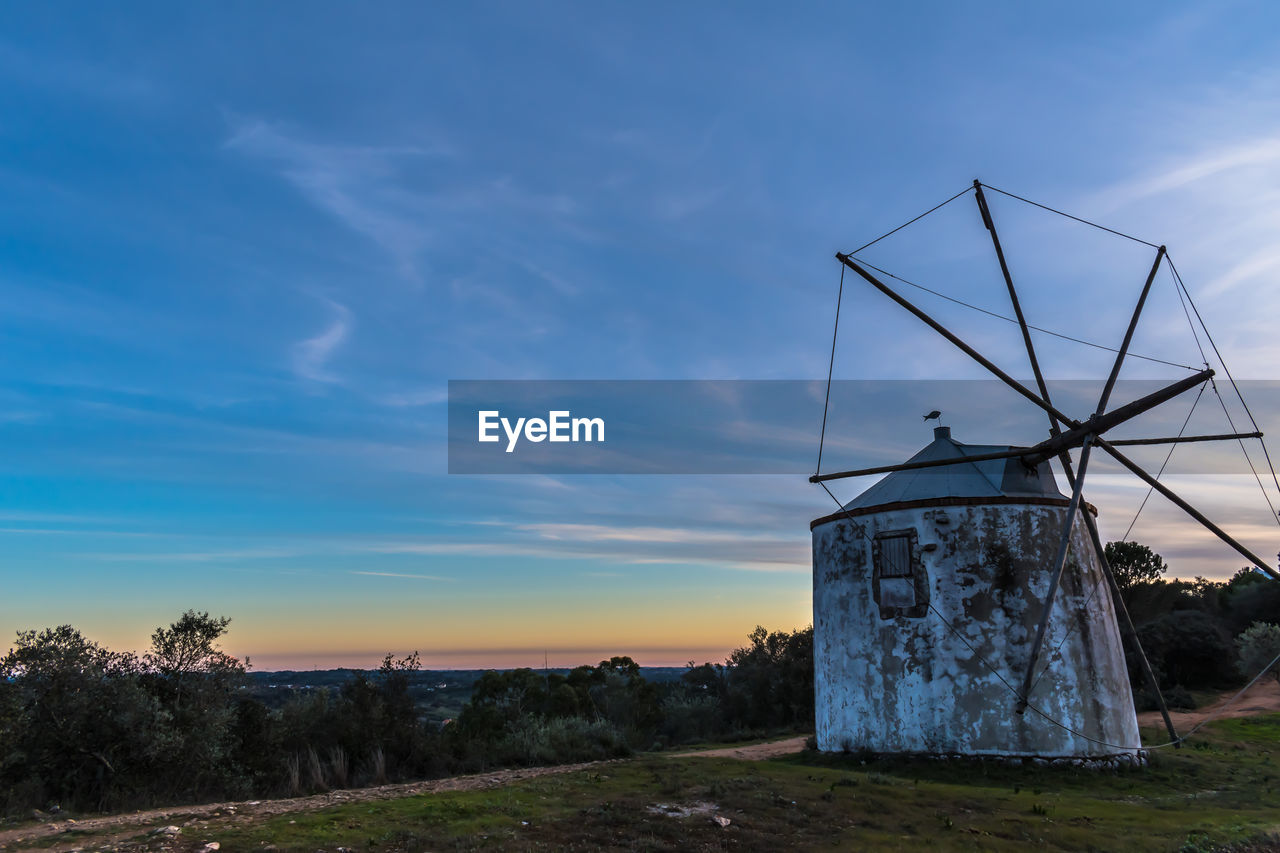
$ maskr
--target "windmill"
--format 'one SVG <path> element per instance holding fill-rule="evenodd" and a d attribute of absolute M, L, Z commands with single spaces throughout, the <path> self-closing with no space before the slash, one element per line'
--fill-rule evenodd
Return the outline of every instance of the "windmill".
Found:
<path fill-rule="evenodd" d="M 1023 447 L 978 447 L 953 441 L 948 427 L 937 427 L 934 442 L 906 463 L 826 473 L 820 470 L 827 411 L 813 483 L 822 484 L 841 510 L 814 522 L 815 639 L 819 748 L 864 748 L 879 752 L 946 752 L 1065 756 L 1135 755 L 1140 746 L 1118 635 L 1123 634 L 1163 717 L 1173 747 L 1180 741 L 1105 554 L 1092 507 L 1083 498 L 1090 456 L 1099 449 L 1275 580 L 1277 571 L 1123 452 L 1125 446 L 1262 438 L 1255 420 L 1253 432 L 1115 440 L 1107 432 L 1213 379 L 1215 371 L 1209 367 L 1112 409 L 1112 395 L 1158 271 L 1168 263 L 1181 292 L 1190 298 L 1163 245 L 1145 243 L 1156 252 L 1094 411 L 1079 420 L 1054 405 L 983 189 L 1028 201 L 977 182 L 897 230 L 972 192 L 994 249 L 1035 381 L 1034 389 L 1019 381 L 882 280 L 892 276 L 855 256 L 868 246 L 835 257 L 848 270 L 900 306 L 1048 416 L 1049 438 Z M 875 474 L 889 475 L 852 503 L 842 504 L 825 484 L 830 481 Z M 1057 461 L 1072 493 L 1060 495 L 1049 468 Z M 1111 593 L 1101 599 L 1083 595 L 1083 585 L 1092 578 Z M 1044 660 L 1047 648 L 1064 654 L 1056 672 Z M 928 470 L 936 475 L 925 481 L 907 473 Z"/>

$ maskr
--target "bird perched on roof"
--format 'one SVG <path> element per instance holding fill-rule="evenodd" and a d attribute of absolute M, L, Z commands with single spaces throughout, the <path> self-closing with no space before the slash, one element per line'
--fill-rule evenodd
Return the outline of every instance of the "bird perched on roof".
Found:
<path fill-rule="evenodd" d="M 922 417 L 926 421 L 933 419 L 940 419 L 942 412 L 938 410 L 934 410 Z"/>

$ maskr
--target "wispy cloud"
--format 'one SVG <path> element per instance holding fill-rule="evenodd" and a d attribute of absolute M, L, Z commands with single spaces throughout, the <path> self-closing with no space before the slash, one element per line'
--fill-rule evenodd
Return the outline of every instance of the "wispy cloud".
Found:
<path fill-rule="evenodd" d="M 508 213 L 543 223 L 560 220 L 581 237 L 586 233 L 567 222 L 581 210 L 577 200 L 560 192 L 545 193 L 532 191 L 508 175 L 474 172 L 463 182 L 454 172 L 434 168 L 442 161 L 458 161 L 461 155 L 450 145 L 437 141 L 404 145 L 352 145 L 313 140 L 297 130 L 266 121 L 233 119 L 233 131 L 225 146 L 271 164 L 307 201 L 388 252 L 403 277 L 420 282 L 424 255 L 435 246 L 452 243 L 459 232 L 479 241 L 479 231 L 497 231 L 496 219 Z M 560 276 L 531 263 L 525 268 L 564 294 L 577 289 Z"/>
<path fill-rule="evenodd" d="M 549 285 L 553 290 L 563 296 L 575 296 L 581 288 L 563 276 L 522 256 L 515 261 L 532 275 Z"/>
<path fill-rule="evenodd" d="M 501 541 L 425 545 L 429 550 L 451 547 L 477 553 L 605 560 L 622 564 L 704 565 L 745 571 L 796 572 L 808 570 L 808 540 L 802 527 L 794 535 L 744 530 L 740 527 L 669 527 L 563 523 L 536 523 L 511 525 Z M 408 542 L 392 546 L 420 553 L 419 547 Z"/>
<path fill-rule="evenodd" d="M 712 530 L 677 527 L 632 527 L 574 523 L 543 523 L 535 524 L 517 525 L 517 529 L 533 533 L 544 539 L 592 542 L 690 543 L 717 543 L 738 542 L 751 539 L 766 539 L 771 537 L 728 530 Z"/>
<path fill-rule="evenodd" d="M 1223 139 L 1218 123 L 1204 120 L 1181 127 L 1173 142 L 1183 153 L 1158 161 L 1135 178 L 1104 188 L 1085 203 L 1089 209 L 1117 213 L 1121 219 L 1161 221 L 1160 241 L 1167 242 L 1192 295 L 1202 301 L 1202 313 L 1237 375 L 1270 376 L 1280 359 L 1280 344 L 1276 344 L 1271 322 L 1280 310 L 1280 251 L 1276 247 L 1275 235 L 1280 232 L 1280 119 L 1272 118 L 1269 125 L 1255 126 L 1250 136 Z M 1267 93 L 1244 93 L 1236 97 L 1237 112 L 1250 115 L 1276 116 L 1277 99 Z"/>
<path fill-rule="evenodd" d="M 48 417 L 47 413 L 30 410 L 10 410 L 8 411 L 0 411 L 0 425 L 5 424 L 30 424 L 40 422 Z"/>
<path fill-rule="evenodd" d="M 179 563 L 230 562 L 265 559 L 282 559 L 300 556 L 306 553 L 306 549 L 278 548 L 244 548 L 239 549 L 188 551 L 160 553 L 152 552 L 84 554 L 80 556 L 108 561 L 146 563 L 167 562 Z"/>
<path fill-rule="evenodd" d="M 0 73 L 27 86 L 36 86 L 58 92 L 120 102 L 137 102 L 155 99 L 163 92 L 163 87 L 153 79 L 122 70 L 121 66 L 87 61 L 82 57 L 73 58 L 65 53 L 56 56 L 51 52 L 25 49 L 9 42 L 0 42 Z"/>
<path fill-rule="evenodd" d="M 380 404 L 396 408 L 407 407 L 415 407 L 439 404 L 448 401 L 448 394 L 446 389 L 441 387 L 433 387 L 381 394 L 374 399 Z"/>
<path fill-rule="evenodd" d="M 1244 169 L 1273 166 L 1280 161 L 1280 135 L 1270 135 L 1221 147 L 1211 146 L 1205 147 L 1190 156 L 1164 164 L 1153 173 L 1109 188 L 1100 197 L 1100 201 L 1109 202 L 1108 207 L 1117 208 L 1154 196 L 1186 188 L 1192 185 Z"/>
<path fill-rule="evenodd" d="M 418 256 L 427 244 L 431 231 L 415 196 L 401 188 L 396 180 L 405 162 L 450 155 L 450 149 L 440 144 L 396 146 L 339 145 L 312 141 L 275 124 L 259 120 L 241 120 L 226 144 L 230 148 L 276 164 L 285 179 L 289 181 L 307 200 L 386 250 L 395 260 L 402 274 L 416 278 Z"/>
<path fill-rule="evenodd" d="M 42 512 L 4 510 L 0 510 L 0 521 L 24 522 L 63 523 L 72 524 L 115 523 L 118 519 L 100 516 Z"/>
<path fill-rule="evenodd" d="M 709 188 L 667 193 L 655 199 L 655 211 L 658 216 L 669 221 L 679 221 L 703 212 L 712 207 L 726 194 L 727 188 L 722 186 Z"/>
<path fill-rule="evenodd" d="M 296 343 L 292 349 L 292 365 L 295 372 L 300 376 L 311 381 L 323 383 L 334 383 L 339 381 L 337 376 L 328 369 L 328 362 L 334 353 L 348 337 L 351 324 L 351 313 L 345 306 L 327 299 L 325 301 L 334 314 L 334 319 L 319 334 Z"/>
<path fill-rule="evenodd" d="M 366 571 L 351 571 L 350 574 L 364 576 L 412 579 L 451 582 L 455 579 L 441 576 L 410 573 L 382 572 Z"/>
<path fill-rule="evenodd" d="M 1233 289 L 1238 286 L 1263 279 L 1275 280 L 1277 271 L 1280 271 L 1280 249 L 1267 247 L 1251 253 L 1228 266 L 1227 269 L 1209 281 L 1204 290 L 1205 296 L 1212 297 Z"/>
<path fill-rule="evenodd" d="M 120 555 L 105 558 L 159 561 L 169 558 L 186 562 L 214 560 L 320 556 L 343 559 L 398 558 L 409 556 L 429 558 L 524 558 L 597 561 L 617 565 L 697 565 L 721 569 L 772 572 L 800 572 L 808 570 L 808 536 L 803 526 L 779 533 L 710 527 L 692 528 L 561 523 L 540 524 L 501 524 L 480 527 L 475 537 L 442 536 L 393 538 L 370 538 L 350 536 L 325 536 L 272 543 L 270 547 L 241 551 L 204 550 L 186 554 Z"/>
<path fill-rule="evenodd" d="M 92 538 L 157 538 L 165 535 L 146 532 L 91 529 L 47 528 L 21 527 L 0 527 L 0 534 L 35 536 L 58 538 L 73 536 Z"/>

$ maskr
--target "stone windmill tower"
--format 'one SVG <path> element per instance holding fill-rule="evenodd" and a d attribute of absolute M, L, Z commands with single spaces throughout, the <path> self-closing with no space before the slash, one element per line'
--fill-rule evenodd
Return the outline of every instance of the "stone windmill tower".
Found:
<path fill-rule="evenodd" d="M 1059 492 L 1046 462 L 1028 470 L 1016 457 L 893 472 L 839 511 L 813 522 L 816 727 L 821 750 L 863 748 L 881 752 L 1070 756 L 1110 755 L 1139 748 L 1137 724 L 1115 614 L 1108 597 L 1090 595 L 1106 579 L 1089 546 L 1083 523 L 1076 524 L 1072 551 L 1085 559 L 1063 578 L 1045 643 L 1053 651 L 1037 671 L 1039 708 L 1063 725 L 1053 725 L 1037 714 L 1012 714 L 1007 684 L 1016 684 L 1028 659 L 1050 580 L 1041 567 L 1052 564 L 1069 498 Z M 947 427 L 938 427 L 933 442 L 909 460 L 913 463 L 980 456 L 1011 448 L 965 445 L 953 440 Z"/>
<path fill-rule="evenodd" d="M 1191 375 L 1111 411 L 1109 401 L 1155 277 L 1167 259 L 1165 247 L 1146 243 L 1157 252 L 1095 411 L 1083 422 L 1063 413 L 1052 401 L 983 190 L 978 181 L 934 210 L 972 191 L 994 247 L 1036 381 L 1034 390 L 1015 379 L 868 270 L 852 253 L 835 256 L 843 264 L 1047 414 L 1050 438 L 1026 447 L 965 445 L 954 440 L 945 426 L 936 429 L 934 441 L 904 464 L 822 474 L 820 449 L 815 484 L 866 475 L 888 475 L 836 512 L 812 522 L 816 735 L 820 750 L 866 749 L 884 753 L 944 753 L 1089 758 L 1137 753 L 1141 749 L 1121 638 L 1159 703 L 1173 745 L 1178 738 L 1105 556 L 1093 509 L 1082 497 L 1091 450 L 1099 448 L 1241 554 L 1271 579 L 1277 572 L 1122 452 L 1122 445 L 1262 438 L 1260 431 L 1209 436 L 1107 440 L 1105 432 L 1212 379 L 1215 370 L 1187 368 Z M 1057 459 L 1072 494 L 1061 494 L 1049 467 Z M 1196 307 L 1170 263 L 1180 296 Z"/>

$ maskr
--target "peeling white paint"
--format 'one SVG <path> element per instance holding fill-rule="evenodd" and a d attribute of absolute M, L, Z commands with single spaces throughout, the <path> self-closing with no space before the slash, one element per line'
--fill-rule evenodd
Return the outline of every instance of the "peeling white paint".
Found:
<path fill-rule="evenodd" d="M 1070 557 L 1056 596 L 1037 670 L 1044 672 L 1030 694 L 1030 704 L 1060 726 L 1029 710 L 1018 716 L 1016 694 L 1026 671 L 1066 507 L 1005 502 L 1000 502 L 893 509 L 827 521 L 813 529 L 816 722 L 818 747 L 826 751 L 867 749 L 879 753 L 929 753 L 1037 756 L 1100 756 L 1136 752 L 1141 743 L 1110 593 L 1081 519 L 1074 525 Z M 910 530 L 917 531 L 915 555 L 926 578 L 916 589 L 926 593 L 929 607 L 920 617 L 881 614 L 903 604 L 903 585 L 881 583 L 877 602 L 873 573 L 872 541 L 878 532 Z"/>

